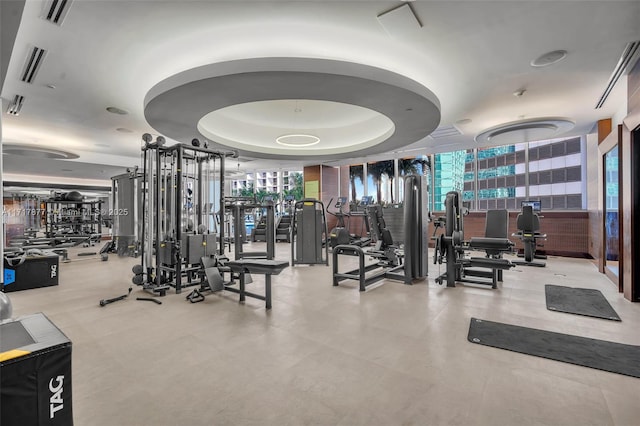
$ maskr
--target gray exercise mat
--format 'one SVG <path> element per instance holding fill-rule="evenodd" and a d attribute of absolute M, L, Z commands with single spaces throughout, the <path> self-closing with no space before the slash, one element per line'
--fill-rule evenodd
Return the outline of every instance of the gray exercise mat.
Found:
<path fill-rule="evenodd" d="M 640 378 L 640 346 L 636 346 L 570 335 L 471 318 L 468 338 L 470 342 L 502 349 L 606 371 Z"/>
<path fill-rule="evenodd" d="M 580 288 L 575 288 L 553 285 L 545 285 L 545 289 L 547 309 L 554 311 L 569 313 L 617 321 L 621 321 L 619 316 L 599 290 Z"/>

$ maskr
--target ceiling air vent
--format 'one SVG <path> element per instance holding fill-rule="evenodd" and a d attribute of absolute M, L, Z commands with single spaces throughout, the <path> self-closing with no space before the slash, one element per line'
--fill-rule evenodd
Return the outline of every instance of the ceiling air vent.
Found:
<path fill-rule="evenodd" d="M 33 83 L 34 80 L 42 64 L 47 53 L 47 51 L 43 49 L 37 47 L 33 47 L 29 52 L 27 56 L 24 69 L 21 76 L 21 81 L 29 83 Z"/>
<path fill-rule="evenodd" d="M 429 136 L 434 139 L 438 139 L 462 135 L 459 129 L 453 125 L 447 126 L 441 126 L 435 129 Z"/>
<path fill-rule="evenodd" d="M 8 107 L 7 112 L 8 114 L 18 116 L 22 108 L 24 101 L 24 96 L 20 95 L 15 95 L 14 99 L 11 102 Z"/>
<path fill-rule="evenodd" d="M 548 117 L 544 118 L 536 118 L 516 121 L 502 124 L 483 131 L 475 137 L 475 141 L 483 145 L 489 144 L 502 145 L 513 144 L 550 139 L 558 136 L 570 130 L 574 127 L 575 123 L 569 119 L 558 117 Z"/>
<path fill-rule="evenodd" d="M 595 109 L 598 109 L 602 107 L 621 76 L 622 76 L 634 57 L 639 51 L 640 41 L 635 41 L 627 44 L 624 51 L 617 64 L 607 84 L 605 89 L 598 102 Z"/>
<path fill-rule="evenodd" d="M 43 5 L 43 9 L 41 15 L 42 18 L 56 25 L 61 26 L 67 14 L 71 4 L 73 0 L 45 0 Z"/>

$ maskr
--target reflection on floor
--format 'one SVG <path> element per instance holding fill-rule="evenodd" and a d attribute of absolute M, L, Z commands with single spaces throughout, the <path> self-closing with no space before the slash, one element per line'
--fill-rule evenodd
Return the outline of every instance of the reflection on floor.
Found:
<path fill-rule="evenodd" d="M 429 279 L 410 286 L 391 281 L 369 292 L 359 293 L 355 282 L 332 288 L 330 266 L 296 266 L 273 278 L 273 309 L 267 312 L 262 301 L 250 299 L 240 306 L 236 294 L 228 293 L 207 296 L 205 302 L 192 304 L 185 300 L 188 290 L 179 295 L 172 291 L 162 299 L 163 305 L 135 300 L 136 296 L 149 296 L 136 288 L 128 299 L 99 308 L 99 300 L 127 293 L 136 259 L 111 256 L 108 262 L 90 260 L 61 264 L 59 286 L 10 293 L 15 317 L 43 311 L 73 341 L 73 393 L 75 420 L 77 425 L 293 425 L 310 424 L 333 425 L 510 425 L 533 424 L 558 425 L 640 425 L 640 379 L 633 378 L 473 344 L 466 339 L 471 317 L 636 345 L 640 345 L 640 305 L 625 301 L 611 282 L 588 260 L 549 257 L 546 268 L 518 267 L 504 273 L 504 281 L 496 290 L 461 285 L 455 288 L 438 287 L 433 279 L 442 272 L 429 261 Z M 545 283 L 599 289 L 622 318 L 622 323 L 548 311 L 545 305 Z M 289 244 L 277 244 L 277 258 L 289 259 Z M 263 278 L 255 275 L 253 286 L 260 292 Z M 264 250 L 260 242 L 246 250 Z"/>

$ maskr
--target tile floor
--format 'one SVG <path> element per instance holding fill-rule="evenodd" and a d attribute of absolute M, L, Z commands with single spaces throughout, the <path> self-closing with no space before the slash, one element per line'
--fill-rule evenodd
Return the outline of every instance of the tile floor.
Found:
<path fill-rule="evenodd" d="M 640 345 L 640 305 L 625 301 L 610 281 L 587 259 L 549 258 L 546 268 L 518 267 L 506 272 L 498 289 L 463 286 L 448 288 L 435 285 L 438 267 L 429 262 L 429 279 L 410 286 L 392 281 L 365 293 L 359 293 L 355 282 L 333 288 L 330 266 L 291 266 L 273 278 L 273 309 L 267 312 L 262 301 L 251 299 L 241 306 L 234 293 L 208 295 L 203 303 L 192 304 L 184 300 L 188 290 L 179 295 L 172 291 L 158 304 L 134 300 L 136 296 L 149 296 L 135 287 L 129 299 L 99 308 L 99 300 L 126 293 L 136 259 L 111 256 L 107 263 L 89 259 L 61 265 L 60 286 L 10 293 L 15 317 L 43 311 L 73 342 L 73 404 L 75 425 L 411 425 L 640 425 L 640 379 L 472 344 L 466 338 L 471 317 L 631 344 Z M 543 285 L 549 284 L 600 289 L 624 321 L 616 322 L 547 311 Z M 277 258 L 289 259 L 289 244 L 277 244 Z M 254 276 L 255 291 L 261 291 L 261 277 Z M 259 242 L 244 250 L 261 250 Z"/>

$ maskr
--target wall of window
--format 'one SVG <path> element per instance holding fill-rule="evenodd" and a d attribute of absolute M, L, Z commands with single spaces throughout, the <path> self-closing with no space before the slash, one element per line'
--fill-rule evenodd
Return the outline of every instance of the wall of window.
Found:
<path fill-rule="evenodd" d="M 384 160 L 376 162 L 367 163 L 368 189 L 369 195 L 374 195 L 374 201 L 380 204 L 384 204 L 393 202 L 393 181 L 395 174 L 394 160 Z"/>
<path fill-rule="evenodd" d="M 443 198 L 449 190 L 458 190 L 462 191 L 464 201 L 469 202 L 471 209 L 483 210 L 494 209 L 519 210 L 521 201 L 529 199 L 540 200 L 543 209 L 584 209 L 586 201 L 582 167 L 585 163 L 586 151 L 581 137 L 542 141 L 440 154 L 434 155 L 434 193 L 433 210 L 444 210 Z M 464 154 L 463 165 L 459 164 L 460 154 Z M 459 170 L 463 170 L 462 177 Z"/>
<path fill-rule="evenodd" d="M 302 186 L 301 182 L 296 182 L 302 174 L 302 171 L 261 171 L 253 173 L 247 173 L 243 179 L 232 180 L 231 185 L 231 195 L 235 196 L 242 195 L 267 193 L 272 194 L 278 194 L 282 195 L 296 190 L 298 186 Z"/>
<path fill-rule="evenodd" d="M 394 202 L 399 203 L 404 201 L 404 177 L 411 175 L 419 175 L 427 177 L 427 184 L 429 188 L 431 185 L 431 158 L 428 156 L 416 156 L 418 157 L 413 157 L 398 159 L 398 173 L 399 177 L 398 188 L 398 194 L 396 198 L 394 198 Z"/>
<path fill-rule="evenodd" d="M 465 162 L 467 155 L 467 151 L 454 151 L 454 152 L 435 154 L 433 165 L 433 210 L 445 210 L 444 204 L 447 192 L 454 191 L 458 191 L 462 192 L 464 189 L 465 167 Z"/>

